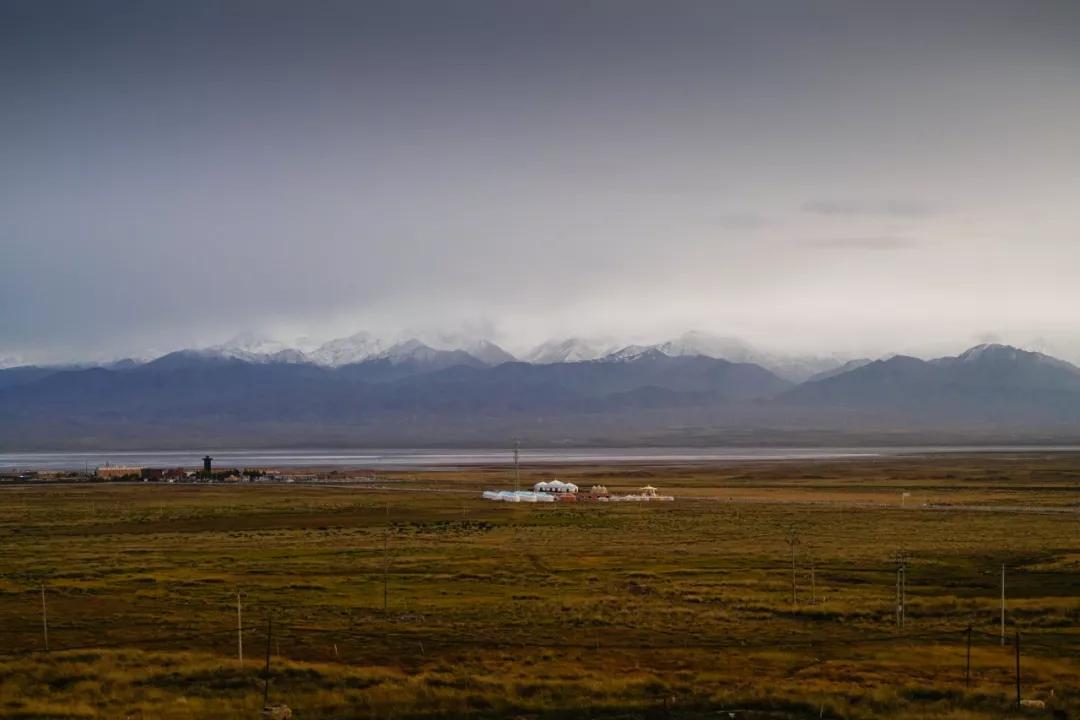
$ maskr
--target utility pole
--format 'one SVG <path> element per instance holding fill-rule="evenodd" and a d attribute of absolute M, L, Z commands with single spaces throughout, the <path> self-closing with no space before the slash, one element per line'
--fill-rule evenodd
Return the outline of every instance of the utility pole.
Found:
<path fill-rule="evenodd" d="M 900 594 L 900 579 L 899 568 L 897 566 L 895 584 L 896 582 L 895 593 L 895 601 L 896 625 L 898 630 L 900 628 L 901 620 L 901 614 L 900 607 L 901 603 Z"/>
<path fill-rule="evenodd" d="M 1015 672 L 1016 694 L 1016 701 L 1018 709 L 1021 705 L 1021 686 L 1020 663 L 1020 635 L 1018 631 L 1015 632 Z"/>
<path fill-rule="evenodd" d="M 520 491 L 520 473 L 519 464 L 520 444 L 520 440 L 515 439 L 515 442 L 513 454 L 515 469 L 515 492 Z"/>
<path fill-rule="evenodd" d="M 904 627 L 906 619 L 906 569 L 907 555 L 902 551 L 898 551 L 895 558 L 896 566 L 896 617 L 897 627 L 901 629 Z"/>
<path fill-rule="evenodd" d="M 240 666 L 243 667 L 243 647 L 242 624 L 242 617 L 241 596 L 239 588 L 236 593 L 237 607 L 237 628 L 238 650 L 238 657 Z"/>
<path fill-rule="evenodd" d="M 901 627 L 903 628 L 906 624 L 906 578 L 908 557 L 906 553 L 902 553 L 901 558 L 901 565 L 900 569 L 901 577 Z"/>
<path fill-rule="evenodd" d="M 47 619 L 47 612 L 44 583 L 42 583 L 40 587 L 42 612 L 42 622 L 44 646 L 46 652 L 49 651 L 48 626 Z"/>
<path fill-rule="evenodd" d="M 265 708 L 268 704 L 268 694 L 270 675 L 270 655 L 272 632 L 272 616 L 268 615 L 267 620 L 267 635 L 265 659 L 263 705 Z"/>
<path fill-rule="evenodd" d="M 1003 562 L 1001 570 L 1001 593 L 1000 616 L 1000 638 L 1001 646 L 1005 647 L 1005 565 Z"/>
<path fill-rule="evenodd" d="M 797 604 L 796 564 L 797 554 L 796 548 L 799 542 L 798 533 L 796 529 L 792 528 L 789 533 L 787 541 L 791 549 L 792 577 L 792 601 L 793 605 Z"/>
<path fill-rule="evenodd" d="M 815 565 L 813 559 L 811 559 L 810 564 L 811 583 L 812 595 L 812 600 L 811 605 L 817 605 L 816 592 Z"/>

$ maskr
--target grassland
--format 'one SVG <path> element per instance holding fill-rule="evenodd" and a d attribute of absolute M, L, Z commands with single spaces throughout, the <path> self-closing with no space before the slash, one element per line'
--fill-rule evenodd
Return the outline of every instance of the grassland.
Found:
<path fill-rule="evenodd" d="M 665 504 L 511 505 L 482 501 L 478 490 L 513 483 L 505 468 L 382 475 L 374 485 L 338 472 L 319 485 L 23 485 L 0 488 L 0 718 L 253 718 L 259 716 L 267 616 L 273 616 L 271 700 L 289 704 L 298 718 L 555 717 L 715 717 L 722 708 L 747 717 L 974 717 L 1080 715 L 1080 455 L 959 456 L 749 464 L 720 467 L 559 467 L 559 478 L 625 490 L 650 482 L 679 499 Z M 907 624 L 896 628 L 894 554 L 909 554 Z M 1047 711 L 1015 709 L 1013 633 L 1021 632 L 1023 696 L 1047 701 Z M 998 641 L 1000 565 L 1007 565 L 1009 646 Z M 236 607 L 239 590 L 245 617 L 245 663 L 237 661 Z M 43 652 L 41 586 L 48 606 L 50 652 Z M 966 628 L 973 636 L 971 686 L 965 686 Z M 790 534 L 798 533 L 793 603 Z M 552 475 L 552 468 L 529 468 L 522 482 Z"/>

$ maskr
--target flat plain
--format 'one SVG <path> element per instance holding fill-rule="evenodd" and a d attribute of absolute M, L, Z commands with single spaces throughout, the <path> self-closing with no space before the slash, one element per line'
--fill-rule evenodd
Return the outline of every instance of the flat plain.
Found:
<path fill-rule="evenodd" d="M 605 503 L 507 504 L 481 500 L 480 490 L 512 488 L 513 470 L 494 466 L 418 472 L 314 471 L 318 484 L 21 484 L 0 489 L 0 718 L 257 718 L 263 705 L 266 657 L 270 655 L 269 702 L 289 704 L 296 718 L 562 717 L 715 717 L 972 718 L 1080 716 L 1080 454 L 1034 453 L 957 455 L 703 465 L 523 467 L 521 485 L 552 477 L 623 493 L 649 483 L 676 497 L 673 503 Z M 906 556 L 905 622 L 897 624 L 897 554 Z M 1046 709 L 1016 708 L 1016 642 L 1019 634 L 1022 698 L 1043 701 Z M 1001 643 L 1001 570 L 1005 566 L 1006 644 Z M 242 609 L 244 662 L 238 658 L 237 597 Z M 49 652 L 45 652 L 42 599 L 47 611 Z"/>

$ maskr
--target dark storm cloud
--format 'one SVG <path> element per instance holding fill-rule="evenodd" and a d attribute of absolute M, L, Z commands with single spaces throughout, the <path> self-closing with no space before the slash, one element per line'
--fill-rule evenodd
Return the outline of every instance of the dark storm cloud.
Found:
<path fill-rule="evenodd" d="M 484 326 L 512 345 L 543 339 L 547 334 L 664 334 L 689 327 L 825 349 L 856 335 L 889 351 L 917 323 L 927 338 L 970 337 L 986 326 L 1069 344 L 1069 308 L 1080 302 L 1079 214 L 1072 196 L 1080 179 L 1080 5 L 1065 2 L 210 2 L 8 0 L 0 5 L 0 358 L 68 359 L 210 343 L 248 329 L 281 334 L 327 336 L 425 326 L 449 332 Z M 886 289 L 910 299 L 900 307 L 849 302 Z M 901 249 L 887 266 L 845 249 Z M 831 248 L 795 238 L 851 238 Z"/>

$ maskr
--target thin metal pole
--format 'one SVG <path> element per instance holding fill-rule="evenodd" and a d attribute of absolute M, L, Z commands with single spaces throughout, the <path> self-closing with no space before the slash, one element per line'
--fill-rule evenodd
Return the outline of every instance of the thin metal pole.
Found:
<path fill-rule="evenodd" d="M 902 558 L 901 573 L 901 627 L 903 628 L 906 624 L 906 573 L 907 569 L 906 565 L 907 557 L 905 554 Z"/>
<path fill-rule="evenodd" d="M 238 589 L 236 594 L 237 604 L 237 628 L 238 654 L 239 664 L 243 667 L 243 647 L 242 624 L 242 618 L 241 595 Z"/>
<path fill-rule="evenodd" d="M 796 571 L 796 551 L 794 541 L 791 545 L 792 557 L 792 600 L 793 604 L 797 604 L 797 594 Z"/>
<path fill-rule="evenodd" d="M 1005 647 L 1005 614 L 1006 610 L 1005 599 L 1005 565 L 1003 562 L 1001 570 L 1001 596 L 1000 619 L 1000 638 L 1001 646 Z"/>
<path fill-rule="evenodd" d="M 272 629 L 272 616 L 267 616 L 267 635 L 265 661 L 264 678 L 264 683 L 263 706 L 265 707 L 268 703 L 268 692 L 269 688 L 271 655 L 270 651 L 271 647 Z"/>
<path fill-rule="evenodd" d="M 900 575 L 899 563 L 896 570 L 896 577 L 895 582 L 896 586 L 895 591 L 895 598 L 896 604 L 895 608 L 896 618 L 896 626 L 899 630 L 901 626 L 901 602 Z"/>
<path fill-rule="evenodd" d="M 902 571 L 898 566 L 896 579 L 897 587 L 897 628 L 903 628 L 903 606 L 902 583 Z"/>
<path fill-rule="evenodd" d="M 45 651 L 49 651 L 48 625 L 47 620 L 47 610 L 44 584 L 42 583 L 40 587 L 42 612 L 43 639 Z"/>
<path fill-rule="evenodd" d="M 520 442 L 519 440 L 515 439 L 515 445 L 513 454 L 515 467 L 515 491 L 520 491 L 520 473 L 519 464 Z"/>
<path fill-rule="evenodd" d="M 792 575 L 792 601 L 793 605 L 797 604 L 796 564 L 796 560 L 797 556 L 796 551 L 796 547 L 798 543 L 798 536 L 797 531 L 793 529 L 790 533 L 788 541 L 791 547 Z"/>

